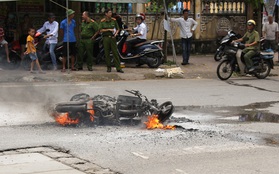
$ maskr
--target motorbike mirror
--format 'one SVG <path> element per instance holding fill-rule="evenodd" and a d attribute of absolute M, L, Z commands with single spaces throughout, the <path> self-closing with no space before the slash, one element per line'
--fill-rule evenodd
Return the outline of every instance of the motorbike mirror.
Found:
<path fill-rule="evenodd" d="M 125 30 L 121 30 L 120 35 L 120 36 L 124 36 L 123 35 L 125 32 Z"/>

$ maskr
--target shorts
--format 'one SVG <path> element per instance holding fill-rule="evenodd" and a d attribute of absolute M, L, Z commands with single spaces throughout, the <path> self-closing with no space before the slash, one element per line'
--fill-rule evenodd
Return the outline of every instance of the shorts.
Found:
<path fill-rule="evenodd" d="M 69 42 L 69 55 L 75 56 L 77 52 L 76 43 L 77 42 Z M 67 57 L 67 42 L 63 42 L 63 57 Z"/>
<path fill-rule="evenodd" d="M 30 53 L 28 54 L 31 60 L 34 61 L 38 58 L 36 53 Z"/>

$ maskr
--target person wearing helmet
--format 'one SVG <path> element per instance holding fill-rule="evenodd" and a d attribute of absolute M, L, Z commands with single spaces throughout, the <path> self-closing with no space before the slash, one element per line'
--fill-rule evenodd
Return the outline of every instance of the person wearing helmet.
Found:
<path fill-rule="evenodd" d="M 134 56 L 131 53 L 132 46 L 146 41 L 147 37 L 147 29 L 146 24 L 142 21 L 144 21 L 144 16 L 137 14 L 136 17 L 137 28 L 136 26 L 134 29 L 133 28 L 134 34 L 131 34 L 131 35 L 133 38 L 126 41 L 127 49 L 127 56 L 129 57 Z"/>
<path fill-rule="evenodd" d="M 241 50 L 244 54 L 244 58 L 247 70 L 249 71 L 247 72 L 251 72 L 255 70 L 255 67 L 253 67 L 253 63 L 251 59 L 257 52 L 259 49 L 259 43 L 260 39 L 259 34 L 255 29 L 256 23 L 254 20 L 251 19 L 247 21 L 247 31 L 242 38 L 232 41 L 235 42 L 245 42 L 245 49 Z"/>
<path fill-rule="evenodd" d="M 76 71 L 77 70 L 75 67 L 75 57 L 77 52 L 76 45 L 76 38 L 75 34 L 76 22 L 74 19 L 75 11 L 71 9 L 69 9 L 66 11 L 66 15 L 69 17 L 61 21 L 60 26 L 60 30 L 61 34 L 63 37 L 63 55 L 62 64 L 62 68 L 61 72 L 66 72 L 66 60 L 67 62 L 66 56 L 67 58 L 67 52 L 69 51 L 69 55 L 71 56 L 71 69 L 72 71 Z M 69 42 L 69 50 L 67 48 L 67 42 Z"/>
<path fill-rule="evenodd" d="M 4 39 L 4 29 L 2 28 L 0 28 L 0 58 L 1 62 L 4 58 L 6 58 L 8 63 L 10 63 L 9 54 L 8 46 L 8 42 Z"/>

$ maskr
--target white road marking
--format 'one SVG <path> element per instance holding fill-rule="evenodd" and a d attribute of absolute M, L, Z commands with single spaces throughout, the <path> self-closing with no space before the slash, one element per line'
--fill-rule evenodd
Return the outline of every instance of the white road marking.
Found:
<path fill-rule="evenodd" d="M 144 159 L 149 159 L 149 157 L 143 155 L 143 153 L 139 152 L 132 152 L 132 154 L 134 154 L 136 156 L 140 157 Z"/>
<path fill-rule="evenodd" d="M 227 145 L 203 146 L 196 146 L 187 148 L 183 148 L 182 152 L 185 154 L 196 154 L 200 153 L 215 152 L 235 151 L 238 150 L 244 150 L 258 148 L 267 148 L 267 146 L 262 146 L 251 144 L 237 144 L 235 145 Z"/>
<path fill-rule="evenodd" d="M 174 170 L 182 174 L 189 174 L 184 171 L 180 169 L 176 169 Z"/>

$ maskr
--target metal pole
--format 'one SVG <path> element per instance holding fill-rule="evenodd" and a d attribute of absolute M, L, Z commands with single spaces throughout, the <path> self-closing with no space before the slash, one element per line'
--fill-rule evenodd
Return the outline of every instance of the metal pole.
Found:
<path fill-rule="evenodd" d="M 170 34 L 172 45 L 173 56 L 173 60 L 176 64 L 177 67 L 178 65 L 177 64 L 176 57 L 176 53 L 174 45 L 173 37 L 172 32 L 172 30 L 170 30 Z M 170 26 L 170 23 L 168 18 L 167 5 L 165 1 L 166 0 L 164 0 L 165 12 L 166 19 L 169 26 Z M 166 34 L 166 31 L 165 32 Z"/>
<path fill-rule="evenodd" d="M 66 10 L 67 22 L 67 34 L 66 32 L 67 36 L 67 61 L 68 71 L 68 75 L 70 73 L 69 64 L 69 20 L 68 22 L 69 18 Z M 69 9 L 68 6 L 68 0 L 66 0 L 66 8 Z"/>

